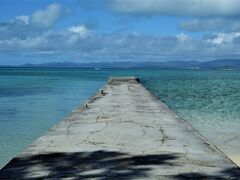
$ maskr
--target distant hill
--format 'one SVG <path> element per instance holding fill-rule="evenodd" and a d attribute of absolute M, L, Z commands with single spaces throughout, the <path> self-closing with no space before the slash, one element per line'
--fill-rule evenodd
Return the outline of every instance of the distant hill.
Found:
<path fill-rule="evenodd" d="M 224 59 L 218 59 L 220 60 L 206 61 L 208 62 L 192 61 L 178 61 L 156 62 L 108 62 L 90 63 L 86 63 L 64 62 L 55 62 L 40 64 L 25 64 L 15 67 L 42 67 L 63 68 L 118 68 L 127 69 L 131 68 L 148 69 L 240 69 L 240 60 Z"/>

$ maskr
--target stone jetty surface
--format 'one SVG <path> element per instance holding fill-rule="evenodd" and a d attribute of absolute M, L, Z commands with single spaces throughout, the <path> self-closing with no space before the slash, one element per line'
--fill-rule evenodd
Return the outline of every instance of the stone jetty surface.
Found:
<path fill-rule="evenodd" d="M 212 144 L 204 138 L 182 119 L 173 112 L 164 104 L 147 90 L 142 85 L 137 78 L 131 77 L 120 77 L 118 78 L 110 78 L 107 84 L 83 106 L 73 111 L 72 114 L 53 127 L 44 135 L 31 144 L 29 148 L 13 159 L 0 171 L 0 179 L 92 179 L 191 179 L 195 178 L 200 179 L 240 179 L 240 172 L 238 167 Z"/>

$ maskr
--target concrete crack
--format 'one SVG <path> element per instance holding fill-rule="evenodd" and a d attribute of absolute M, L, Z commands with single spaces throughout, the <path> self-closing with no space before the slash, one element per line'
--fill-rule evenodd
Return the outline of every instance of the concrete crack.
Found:
<path fill-rule="evenodd" d="M 108 122 L 104 123 L 107 125 L 103 128 L 99 130 L 90 132 L 91 133 L 87 136 L 88 137 L 79 143 L 77 144 L 79 145 L 83 143 L 86 143 L 95 145 L 104 144 L 104 143 L 90 141 L 89 139 L 90 139 L 93 134 L 94 136 L 94 134 L 105 130 L 108 126 Z"/>

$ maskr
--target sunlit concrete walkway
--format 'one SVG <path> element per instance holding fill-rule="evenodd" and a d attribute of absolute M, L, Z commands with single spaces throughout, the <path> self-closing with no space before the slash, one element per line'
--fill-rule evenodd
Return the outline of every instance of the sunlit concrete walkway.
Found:
<path fill-rule="evenodd" d="M 43 179 L 54 178 L 59 179 L 63 178 L 72 179 L 90 178 L 96 179 L 191 179 L 194 177 L 199 179 L 209 178 L 236 179 L 240 177 L 239 169 L 223 154 L 203 138 L 184 121 L 180 118 L 142 86 L 135 78 L 112 78 L 109 82 L 97 95 L 88 100 L 87 104 L 76 110 L 68 117 L 55 126 L 47 133 L 38 139 L 27 149 L 21 154 L 15 158 L 6 166 L 0 172 L 0 178 L 5 179 L 16 179 L 39 178 Z"/>

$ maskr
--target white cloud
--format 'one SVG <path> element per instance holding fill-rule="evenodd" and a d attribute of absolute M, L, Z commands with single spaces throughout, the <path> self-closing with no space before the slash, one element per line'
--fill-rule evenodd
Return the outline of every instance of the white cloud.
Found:
<path fill-rule="evenodd" d="M 53 26 L 56 22 L 63 14 L 62 8 L 60 4 L 58 3 L 48 5 L 45 9 L 41 10 L 38 10 L 32 14 L 31 19 L 31 23 L 36 26 L 40 28 L 49 28 Z"/>
<path fill-rule="evenodd" d="M 240 4 L 239 0 L 110 0 L 112 1 L 107 1 L 110 8 L 115 11 L 119 13 L 129 14 L 146 15 L 157 15 L 178 16 L 184 16 L 207 17 L 219 17 L 217 16 L 225 17 L 240 16 Z"/>
<path fill-rule="evenodd" d="M 68 28 L 68 31 L 72 33 L 78 34 L 81 38 L 84 38 L 88 37 L 91 33 L 91 32 L 87 27 L 83 25 L 78 25 L 80 26 L 72 26 Z"/>
<path fill-rule="evenodd" d="M 29 16 L 25 15 L 20 15 L 22 16 L 16 16 L 15 19 L 18 20 L 22 21 L 25 25 L 29 25 Z"/>
<path fill-rule="evenodd" d="M 209 42 L 213 44 L 218 45 L 218 46 L 226 44 L 230 44 L 234 43 L 234 40 L 240 37 L 240 33 L 227 33 L 229 34 L 223 33 L 217 33 L 216 35 L 209 39 L 207 39 L 207 42 Z"/>
<path fill-rule="evenodd" d="M 183 33 L 179 34 L 175 36 L 177 37 L 179 41 L 185 41 L 190 40 L 190 37 Z"/>

